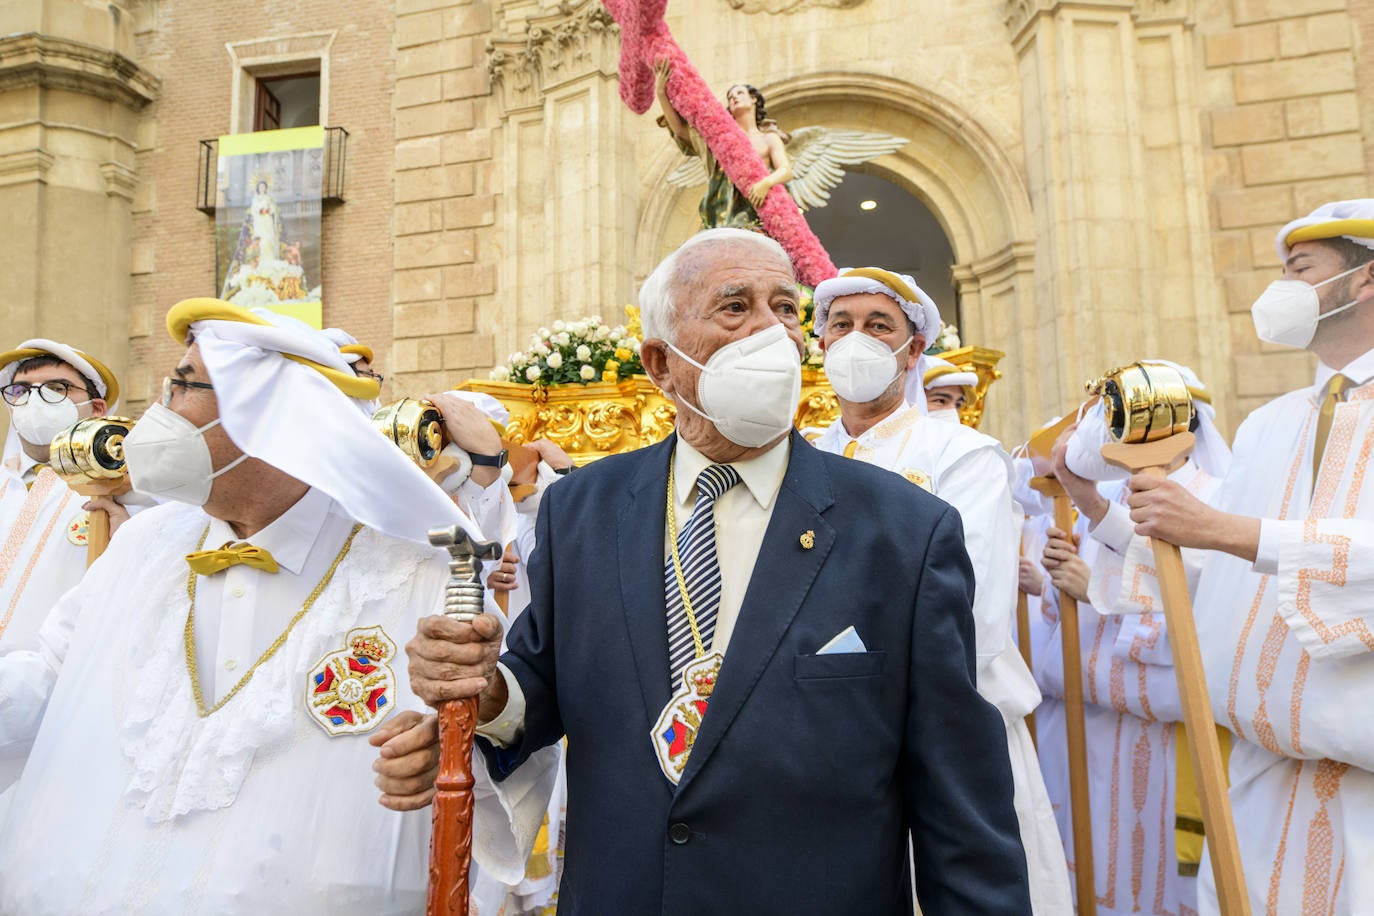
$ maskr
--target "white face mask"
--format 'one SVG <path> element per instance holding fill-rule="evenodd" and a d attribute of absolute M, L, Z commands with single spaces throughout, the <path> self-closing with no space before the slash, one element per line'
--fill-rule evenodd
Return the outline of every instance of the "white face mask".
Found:
<path fill-rule="evenodd" d="M 957 424 L 961 423 L 960 415 L 957 408 L 943 408 L 945 409 L 932 410 L 928 412 L 929 418 Z"/>
<path fill-rule="evenodd" d="M 211 454 L 202 434 L 222 421 L 218 418 L 199 428 L 177 413 L 158 403 L 153 403 L 123 440 L 125 458 L 133 489 L 150 496 L 173 500 L 202 507 L 210 495 L 214 480 L 249 458 L 245 452 L 218 471 L 213 471 Z"/>
<path fill-rule="evenodd" d="M 1321 315 L 1317 288 L 1345 277 L 1368 265 L 1360 265 L 1316 284 L 1309 284 L 1300 280 L 1274 280 L 1250 308 L 1257 335 L 1262 341 L 1304 349 L 1311 342 L 1319 321 L 1349 309 L 1356 304 L 1357 299 Z"/>
<path fill-rule="evenodd" d="M 791 428 L 798 407 L 801 387 L 800 356 L 797 345 L 781 323 L 719 348 L 703 366 L 670 343 L 669 348 L 701 371 L 696 391 L 700 409 L 680 396 L 675 399 L 679 408 L 684 407 L 710 421 L 723 436 L 736 444 L 750 448 L 765 446 Z"/>
<path fill-rule="evenodd" d="M 80 419 L 78 408 L 90 403 L 89 399 L 79 405 L 67 398 L 55 404 L 44 401 L 37 390 L 31 390 L 27 403 L 11 408 L 11 420 L 17 433 L 22 440 L 33 445 L 49 446 L 56 436 L 77 423 Z"/>
<path fill-rule="evenodd" d="M 912 338 L 910 337 L 894 351 L 879 339 L 859 331 L 851 331 L 827 347 L 825 352 L 824 365 L 827 379 L 838 397 L 852 403 L 867 403 L 880 397 L 905 370 L 906 349 Z"/>

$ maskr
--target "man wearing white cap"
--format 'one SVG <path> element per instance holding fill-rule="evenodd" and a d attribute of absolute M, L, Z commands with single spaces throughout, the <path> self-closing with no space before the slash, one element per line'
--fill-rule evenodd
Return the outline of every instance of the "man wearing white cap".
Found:
<path fill-rule="evenodd" d="M 1374 706 L 1369 701 L 1374 675 L 1374 483 L 1366 473 L 1374 428 L 1374 199 L 1331 203 L 1283 227 L 1275 242 L 1285 272 L 1251 306 L 1257 333 L 1266 342 L 1306 349 L 1320 359 L 1312 386 L 1291 392 L 1252 412 L 1236 433 L 1233 463 L 1214 509 L 1177 484 L 1136 476 L 1130 502 L 1138 533 L 1211 551 L 1195 591 L 1200 640 L 1216 719 L 1236 734 L 1229 765 L 1231 799 L 1250 898 L 1255 912 L 1367 913 L 1374 896 L 1374 834 L 1368 815 L 1374 808 Z M 1203 862 L 1199 910 L 1217 912 L 1208 863 Z"/>
<path fill-rule="evenodd" d="M 99 913 L 413 913 L 424 905 L 429 816 L 389 812 L 375 803 L 373 742 L 425 727 L 400 665 L 399 649 L 419 618 L 441 607 L 447 556 L 426 544 L 427 528 L 458 524 L 478 535 L 461 511 L 363 417 L 352 401 L 376 396 L 376 382 L 356 377 L 328 339 L 292 319 L 205 299 L 182 302 L 168 314 L 168 330 L 189 349 L 124 444 L 133 486 L 170 501 L 133 518 L 52 615 L 75 626 L 41 631 L 37 649 L 0 656 L 0 753 L 29 756 L 0 836 L 0 912 L 34 914 Z M 477 835 L 495 837 L 508 815 L 499 799 L 479 790 Z M 517 837 L 508 856 L 519 867 L 524 857 Z"/>
<path fill-rule="evenodd" d="M 1041 696 L 1013 640 L 1020 512 L 1013 507 L 1009 460 L 997 441 L 965 426 L 934 421 L 904 397 L 907 375 L 940 325 L 938 309 L 912 278 L 877 268 L 859 268 L 822 282 L 814 289 L 815 328 L 824 348 L 826 375 L 839 400 L 841 415 L 814 443 L 818 448 L 885 468 L 952 504 L 959 512 L 976 583 L 973 607 L 979 693 L 1000 710 L 1006 731 L 1021 838 L 1027 854 L 1035 913 L 1065 913 L 1070 905 L 1066 867 L 1053 814 L 1024 717 L 1038 705 Z"/>
<path fill-rule="evenodd" d="M 1089 408 L 1054 453 L 1055 473 L 1081 514 L 1072 541 L 1066 532 L 1051 527 L 1044 562 L 1056 584 L 1049 601 L 1065 590 L 1079 600 L 1080 664 L 1084 679 L 1089 790 L 1099 914 L 1146 912 L 1157 902 L 1167 913 L 1197 910 L 1197 873 L 1202 854 L 1201 816 L 1182 720 L 1182 712 L 1150 540 L 1135 534 L 1125 502 L 1127 472 L 1104 462 L 1100 448 L 1110 440 L 1101 402 Z M 1199 442 L 1187 461 L 1170 478 L 1209 503 L 1215 499 L 1229 463 L 1229 450 L 1214 424 L 1215 413 L 1203 385 L 1189 368 L 1157 359 L 1185 377 L 1197 409 L 1193 430 Z M 1067 763 L 1062 711 L 1047 704 L 1037 713 L 1046 781 L 1063 822 L 1066 844 L 1070 844 Z M 1057 626 L 1035 671 L 1048 696 L 1063 696 L 1063 665 Z M 1205 554 L 1185 552 L 1191 572 Z"/>
<path fill-rule="evenodd" d="M 955 423 L 960 423 L 960 409 L 974 400 L 978 381 L 976 373 L 963 370 L 937 356 L 926 356 L 922 380 L 926 398 L 927 412 L 931 417 Z"/>
<path fill-rule="evenodd" d="M 0 392 L 10 412 L 10 428 L 0 485 L 0 582 L 0 652 L 35 635 L 60 597 L 79 582 L 87 570 L 87 509 L 103 508 L 112 513 L 112 528 L 128 516 L 124 508 L 110 499 L 89 500 L 71 490 L 48 465 L 50 440 L 83 418 L 105 415 L 119 397 L 118 381 L 104 364 L 66 344 L 34 338 L 0 355 Z M 12 784 L 22 771 L 23 758 L 0 758 L 0 792 Z"/>

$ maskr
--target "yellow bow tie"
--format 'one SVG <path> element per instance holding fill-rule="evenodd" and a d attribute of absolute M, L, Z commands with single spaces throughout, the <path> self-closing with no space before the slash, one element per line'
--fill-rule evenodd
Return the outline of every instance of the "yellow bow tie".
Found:
<path fill-rule="evenodd" d="M 224 570 L 233 565 L 241 564 L 262 570 L 268 573 L 278 573 L 279 565 L 268 551 L 259 547 L 244 544 L 236 547 L 224 547 L 219 549 L 205 550 L 187 554 L 186 559 L 192 571 L 203 576 L 209 576 Z"/>

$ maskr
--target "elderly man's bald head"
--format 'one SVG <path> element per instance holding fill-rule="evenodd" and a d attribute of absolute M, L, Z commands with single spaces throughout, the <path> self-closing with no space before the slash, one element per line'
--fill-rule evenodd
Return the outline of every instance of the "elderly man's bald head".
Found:
<path fill-rule="evenodd" d="M 722 248 L 741 248 L 773 257 L 786 267 L 786 274 L 796 280 L 790 260 L 781 245 L 766 235 L 741 229 L 718 228 L 699 232 L 691 237 L 661 262 L 644 282 L 639 298 L 644 337 L 673 341 L 677 322 L 676 310 L 679 304 L 679 297 L 687 280 L 700 273 L 704 264 L 718 255 Z"/>

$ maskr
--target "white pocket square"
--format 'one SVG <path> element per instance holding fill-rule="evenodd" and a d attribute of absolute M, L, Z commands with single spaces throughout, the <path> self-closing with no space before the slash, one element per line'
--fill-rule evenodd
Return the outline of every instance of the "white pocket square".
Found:
<path fill-rule="evenodd" d="M 834 637 L 818 650 L 816 654 L 820 655 L 844 653 L 863 653 L 868 651 L 866 647 L 853 626 L 849 626 Z"/>

